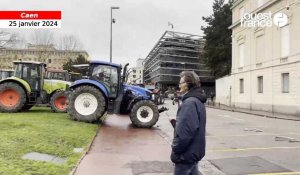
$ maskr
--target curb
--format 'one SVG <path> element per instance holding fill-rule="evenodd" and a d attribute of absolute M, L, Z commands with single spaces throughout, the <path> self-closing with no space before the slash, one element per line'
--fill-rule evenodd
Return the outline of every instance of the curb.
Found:
<path fill-rule="evenodd" d="M 216 109 L 229 111 L 234 112 L 236 112 L 248 114 L 255 115 L 268 118 L 280 119 L 285 120 L 296 121 L 300 121 L 300 117 L 299 119 L 287 118 L 275 116 L 261 114 L 253 113 L 250 112 L 237 110 L 231 109 L 220 108 L 206 105 L 206 107 Z"/>

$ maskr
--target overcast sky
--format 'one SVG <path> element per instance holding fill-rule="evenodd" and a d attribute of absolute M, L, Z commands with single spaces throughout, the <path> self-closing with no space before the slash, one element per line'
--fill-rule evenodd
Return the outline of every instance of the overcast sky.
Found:
<path fill-rule="evenodd" d="M 129 62 L 131 66 L 135 66 L 135 60 L 139 58 L 145 58 L 158 40 L 166 30 L 170 30 L 187 33 L 202 35 L 201 26 L 206 24 L 202 21 L 202 16 L 209 16 L 212 12 L 212 6 L 213 0 L 20 0 L 1 0 L 0 3 L 1 10 L 62 10 L 62 28 L 58 29 L 51 29 L 56 35 L 69 34 L 73 34 L 77 36 L 92 59 L 109 61 L 110 22 L 110 6 L 119 6 L 120 10 L 113 10 L 113 17 L 117 20 L 113 27 L 113 62 L 122 64 Z M 16 31 L 28 39 L 34 29 L 19 29 Z M 168 22 L 173 23 L 174 29 L 168 26 Z"/>

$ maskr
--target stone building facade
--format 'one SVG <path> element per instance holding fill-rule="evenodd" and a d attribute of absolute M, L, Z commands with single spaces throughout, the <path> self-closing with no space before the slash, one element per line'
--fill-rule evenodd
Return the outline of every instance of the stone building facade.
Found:
<path fill-rule="evenodd" d="M 127 82 L 131 84 L 144 84 L 143 74 L 144 66 L 144 59 L 138 58 L 140 59 L 137 59 L 136 63 L 136 67 L 133 67 L 128 77 L 128 81 Z"/>
<path fill-rule="evenodd" d="M 235 0 L 232 8 L 233 18 L 232 16 L 233 24 L 228 28 L 232 29 L 232 71 L 231 75 L 218 80 L 216 84 L 217 88 L 216 97 L 217 102 L 240 108 L 245 108 L 253 110 L 258 110 L 295 115 L 300 116 L 300 36 L 300 0 Z M 256 14 L 271 14 L 273 26 L 263 27 L 249 27 L 241 26 L 241 17 L 244 17 L 245 13 L 249 13 L 253 16 Z M 279 18 L 275 17 L 279 14 Z M 281 22 L 277 24 L 274 22 Z"/>
<path fill-rule="evenodd" d="M 35 61 L 47 63 L 47 67 L 49 68 L 58 69 L 62 69 L 63 64 L 67 62 L 70 59 L 75 60 L 79 55 L 83 55 L 85 58 L 89 59 L 89 54 L 85 51 L 72 51 L 58 50 L 52 45 L 48 46 L 36 45 L 28 45 L 28 49 L 13 49 L 9 48 L 1 49 L 0 52 L 0 69 L 12 69 L 13 67 L 13 61 L 18 60 L 31 61 Z"/>

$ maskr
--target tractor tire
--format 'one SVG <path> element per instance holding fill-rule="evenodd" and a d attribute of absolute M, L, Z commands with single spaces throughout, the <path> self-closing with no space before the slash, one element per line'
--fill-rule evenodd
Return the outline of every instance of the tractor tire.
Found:
<path fill-rule="evenodd" d="M 143 100 L 134 104 L 134 105 L 131 110 L 130 117 L 130 119 L 134 126 L 142 128 L 149 128 L 156 124 L 159 118 L 159 112 L 157 106 L 151 101 L 147 100 Z"/>
<path fill-rule="evenodd" d="M 51 96 L 49 104 L 50 104 L 51 109 L 53 112 L 62 113 L 66 113 L 67 111 L 67 105 L 68 93 L 65 91 L 61 90 L 56 92 Z"/>
<path fill-rule="evenodd" d="M 24 112 L 29 110 L 35 105 L 31 105 L 25 104 L 22 109 L 21 111 L 25 111 Z"/>
<path fill-rule="evenodd" d="M 26 103 L 26 93 L 22 87 L 16 83 L 12 82 L 5 82 L 0 85 L 0 111 L 9 113 L 18 112 L 22 110 Z"/>
<path fill-rule="evenodd" d="M 79 86 L 71 93 L 70 93 L 68 106 L 67 111 L 71 119 L 78 121 L 86 122 L 89 123 L 98 121 L 103 115 L 105 111 L 106 107 L 106 100 L 103 95 L 101 91 L 100 92 L 97 88 L 90 86 Z"/>

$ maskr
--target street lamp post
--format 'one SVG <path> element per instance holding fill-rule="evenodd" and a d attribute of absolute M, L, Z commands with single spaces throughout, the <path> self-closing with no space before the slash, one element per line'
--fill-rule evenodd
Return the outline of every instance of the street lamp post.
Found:
<path fill-rule="evenodd" d="M 110 28 L 110 64 L 112 61 L 112 25 L 115 21 L 112 17 L 112 10 L 115 9 L 120 9 L 120 7 L 111 7 L 111 13 Z"/>

